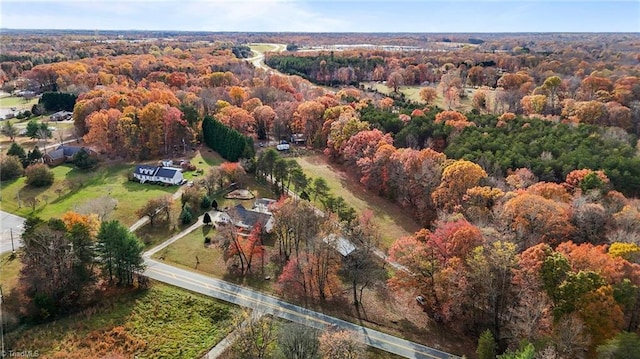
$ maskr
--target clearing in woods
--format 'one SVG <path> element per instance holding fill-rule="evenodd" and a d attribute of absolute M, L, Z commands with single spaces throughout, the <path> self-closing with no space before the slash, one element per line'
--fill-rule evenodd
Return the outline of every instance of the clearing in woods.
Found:
<path fill-rule="evenodd" d="M 307 176 L 312 178 L 321 177 L 325 179 L 333 195 L 344 198 L 345 202 L 354 208 L 359 215 L 366 210 L 372 211 L 381 234 L 382 246 L 387 250 L 395 240 L 403 236 L 411 235 L 420 229 L 419 225 L 397 205 L 366 190 L 363 186 L 337 166 L 328 163 L 322 155 L 313 155 L 311 156 L 299 157 L 295 159 L 300 165 Z"/>

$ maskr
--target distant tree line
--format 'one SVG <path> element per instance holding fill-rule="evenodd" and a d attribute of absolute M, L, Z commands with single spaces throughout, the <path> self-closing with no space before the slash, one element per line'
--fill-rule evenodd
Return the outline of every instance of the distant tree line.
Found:
<path fill-rule="evenodd" d="M 224 158 L 232 162 L 236 162 L 241 158 L 252 158 L 254 155 L 253 140 L 249 137 L 244 136 L 239 132 L 223 125 L 223 124 L 210 116 L 206 116 L 203 121 L 202 128 L 204 142 L 212 149 L 220 154 Z"/>
<path fill-rule="evenodd" d="M 267 58 L 266 62 L 269 66 L 287 74 L 300 76 L 312 82 L 325 85 L 349 84 L 356 85 L 370 77 L 375 68 L 384 65 L 384 59 L 381 57 L 370 57 L 370 58 L 355 56 L 346 57 L 342 56 L 334 56 L 332 51 L 330 54 L 321 54 L 317 56 L 272 55 Z"/>

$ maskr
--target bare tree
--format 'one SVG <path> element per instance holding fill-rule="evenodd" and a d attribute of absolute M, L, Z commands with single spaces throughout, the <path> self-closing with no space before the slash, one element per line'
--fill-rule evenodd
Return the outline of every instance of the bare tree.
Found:
<path fill-rule="evenodd" d="M 39 202 L 39 201 L 37 198 L 33 197 L 29 197 L 24 200 L 25 205 L 31 207 L 33 213 L 34 210 L 35 212 L 35 208 Z"/>
<path fill-rule="evenodd" d="M 371 214 L 365 214 L 358 218 L 357 223 L 353 224 L 347 229 L 345 237 L 355 248 L 352 252 L 347 254 L 342 269 L 345 276 L 350 284 L 353 295 L 353 303 L 356 308 L 361 309 L 363 293 L 364 289 L 373 283 L 384 271 L 374 252 L 379 242 L 379 237 L 378 232 L 371 220 Z"/>
<path fill-rule="evenodd" d="M 111 212 L 117 207 L 118 201 L 110 196 L 104 196 L 89 200 L 81 204 L 76 210 L 78 213 L 85 214 L 96 214 L 102 223 L 108 218 L 108 217 Z"/>
<path fill-rule="evenodd" d="M 293 359 L 315 359 L 319 358 L 319 349 L 318 330 L 296 323 L 288 323 L 280 328 L 277 342 L 279 350 L 284 358 Z"/>
<path fill-rule="evenodd" d="M 162 197 L 151 199 L 142 207 L 135 213 L 140 217 L 138 218 L 148 217 L 152 226 L 153 226 L 156 220 L 161 219 L 168 221 L 171 219 L 171 209 L 173 204 L 173 200 L 171 196 L 167 195 Z"/>
<path fill-rule="evenodd" d="M 272 316 L 263 316 L 259 313 L 255 311 L 251 314 L 245 311 L 241 317 L 246 322 L 242 325 L 237 325 L 237 335 L 235 343 L 232 347 L 232 351 L 240 358 L 249 358 L 258 359 L 271 358 L 273 353 L 273 345 L 277 339 L 277 329 L 275 321 Z"/>
<path fill-rule="evenodd" d="M 320 349 L 324 358 L 329 359 L 361 359 L 366 357 L 366 350 L 361 334 L 345 330 L 339 331 L 327 331 L 321 335 L 319 339 L 320 343 Z"/>

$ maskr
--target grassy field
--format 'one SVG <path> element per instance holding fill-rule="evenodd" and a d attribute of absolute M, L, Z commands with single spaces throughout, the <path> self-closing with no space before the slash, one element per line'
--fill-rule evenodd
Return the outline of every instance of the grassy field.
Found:
<path fill-rule="evenodd" d="M 405 95 L 406 99 L 419 103 L 424 101 L 420 97 L 419 93 L 422 88 L 421 86 L 400 86 L 399 91 Z M 476 89 L 465 88 L 467 97 L 459 101 L 458 105 L 453 108 L 463 113 L 472 110 L 472 104 L 471 100 Z M 389 94 L 393 91 L 381 83 L 373 82 L 364 83 L 365 88 L 370 88 L 375 89 L 379 92 L 385 94 Z M 440 108 L 444 109 L 448 109 L 448 106 L 445 101 L 440 92 L 439 92 L 434 104 Z"/>
<path fill-rule="evenodd" d="M 7 108 L 16 107 L 22 109 L 28 109 L 30 110 L 33 105 L 38 103 L 39 98 L 33 98 L 29 100 L 23 97 L 9 96 L 0 97 L 0 108 Z"/>
<path fill-rule="evenodd" d="M 278 50 L 278 46 L 276 46 L 268 44 L 250 44 L 249 46 L 254 52 L 256 51 L 261 53 Z"/>
<path fill-rule="evenodd" d="M 25 185 L 25 177 L 1 183 L 0 188 L 2 194 L 1 203 L 3 210 L 22 216 L 26 216 L 32 213 L 46 219 L 59 216 L 68 211 L 73 210 L 90 200 L 104 196 L 109 196 L 117 200 L 118 204 L 112 215 L 112 219 L 117 219 L 128 226 L 134 223 L 138 219 L 134 212 L 151 198 L 174 193 L 178 187 L 164 187 L 128 181 L 127 175 L 133 171 L 134 164 L 101 164 L 97 169 L 87 172 L 76 169 L 71 165 L 62 165 L 52 168 L 55 177 L 53 184 L 48 187 L 36 188 Z M 37 198 L 39 201 L 34 211 L 25 205 L 24 200 L 28 198 Z M 17 198 L 18 192 L 21 200 L 21 207 L 18 206 Z"/>
<path fill-rule="evenodd" d="M 384 199 L 366 191 L 362 186 L 340 169 L 328 164 L 323 156 L 317 155 L 296 158 L 306 175 L 313 178 L 320 177 L 324 178 L 327 182 L 333 195 L 344 198 L 346 202 L 355 209 L 358 214 L 366 210 L 372 211 L 382 234 L 383 247 L 388 248 L 397 239 L 403 236 L 409 235 L 420 229 L 419 225 L 406 214 L 404 214 L 398 206 Z"/>
<path fill-rule="evenodd" d="M 0 255 L 0 285 L 5 294 L 9 292 L 16 287 L 18 280 L 19 276 L 19 272 L 22 266 L 20 261 L 17 256 L 14 256 L 10 253 L 7 253 Z"/>
<path fill-rule="evenodd" d="M 63 319 L 50 323 L 18 329 L 5 335 L 7 347 L 16 350 L 38 350 L 41 357 L 63 358 L 199 358 L 229 333 L 233 329 L 234 315 L 234 306 L 197 294 L 162 284 L 153 282 L 152 288 L 144 291 L 122 291 L 103 299 L 99 305 Z"/>

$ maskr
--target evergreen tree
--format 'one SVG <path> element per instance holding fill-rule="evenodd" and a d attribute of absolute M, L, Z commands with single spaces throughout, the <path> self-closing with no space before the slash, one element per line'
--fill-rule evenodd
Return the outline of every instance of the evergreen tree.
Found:
<path fill-rule="evenodd" d="M 137 237 L 118 221 L 113 220 L 111 221 L 103 222 L 97 236 L 98 242 L 96 248 L 96 252 L 101 259 L 101 264 L 103 276 L 107 278 L 111 284 L 116 280 L 118 285 L 133 285 L 135 273 L 144 270 L 144 262 L 142 256 L 144 246 Z"/>
<path fill-rule="evenodd" d="M 481 335 L 478 341 L 478 345 L 476 351 L 479 359 L 495 359 L 496 355 L 496 343 L 493 335 L 491 331 L 487 329 Z"/>
<path fill-rule="evenodd" d="M 9 148 L 8 152 L 7 150 L 7 155 L 12 156 L 16 156 L 22 160 L 26 159 L 26 154 L 24 148 L 20 145 L 17 143 L 13 142 Z"/>
<path fill-rule="evenodd" d="M 28 164 L 32 164 L 41 162 L 43 155 L 42 153 L 36 145 L 33 150 L 29 152 L 27 156 L 26 161 Z"/>
<path fill-rule="evenodd" d="M 191 223 L 193 219 L 193 214 L 191 210 L 188 205 L 184 205 L 182 209 L 180 216 L 181 223 L 184 225 Z"/>
<path fill-rule="evenodd" d="M 236 162 L 241 158 L 251 158 L 254 156 L 253 141 L 251 138 L 244 136 L 237 131 L 227 127 L 212 117 L 208 116 L 203 119 L 202 129 L 204 142 L 212 149 L 219 153 L 224 158 L 232 162 Z"/>
<path fill-rule="evenodd" d="M 51 92 L 46 92 L 42 94 L 38 104 L 43 106 L 45 110 L 50 111 L 73 111 L 77 98 L 77 96 L 71 93 Z"/>
<path fill-rule="evenodd" d="M 211 217 L 208 212 L 205 212 L 204 216 L 203 217 L 203 223 L 206 225 L 208 225 L 212 224 L 212 220 Z"/>
<path fill-rule="evenodd" d="M 73 158 L 73 161 L 74 165 L 81 169 L 90 169 L 96 166 L 97 162 L 98 162 L 96 158 L 91 157 L 89 153 L 84 149 L 82 149 L 76 153 Z"/>

